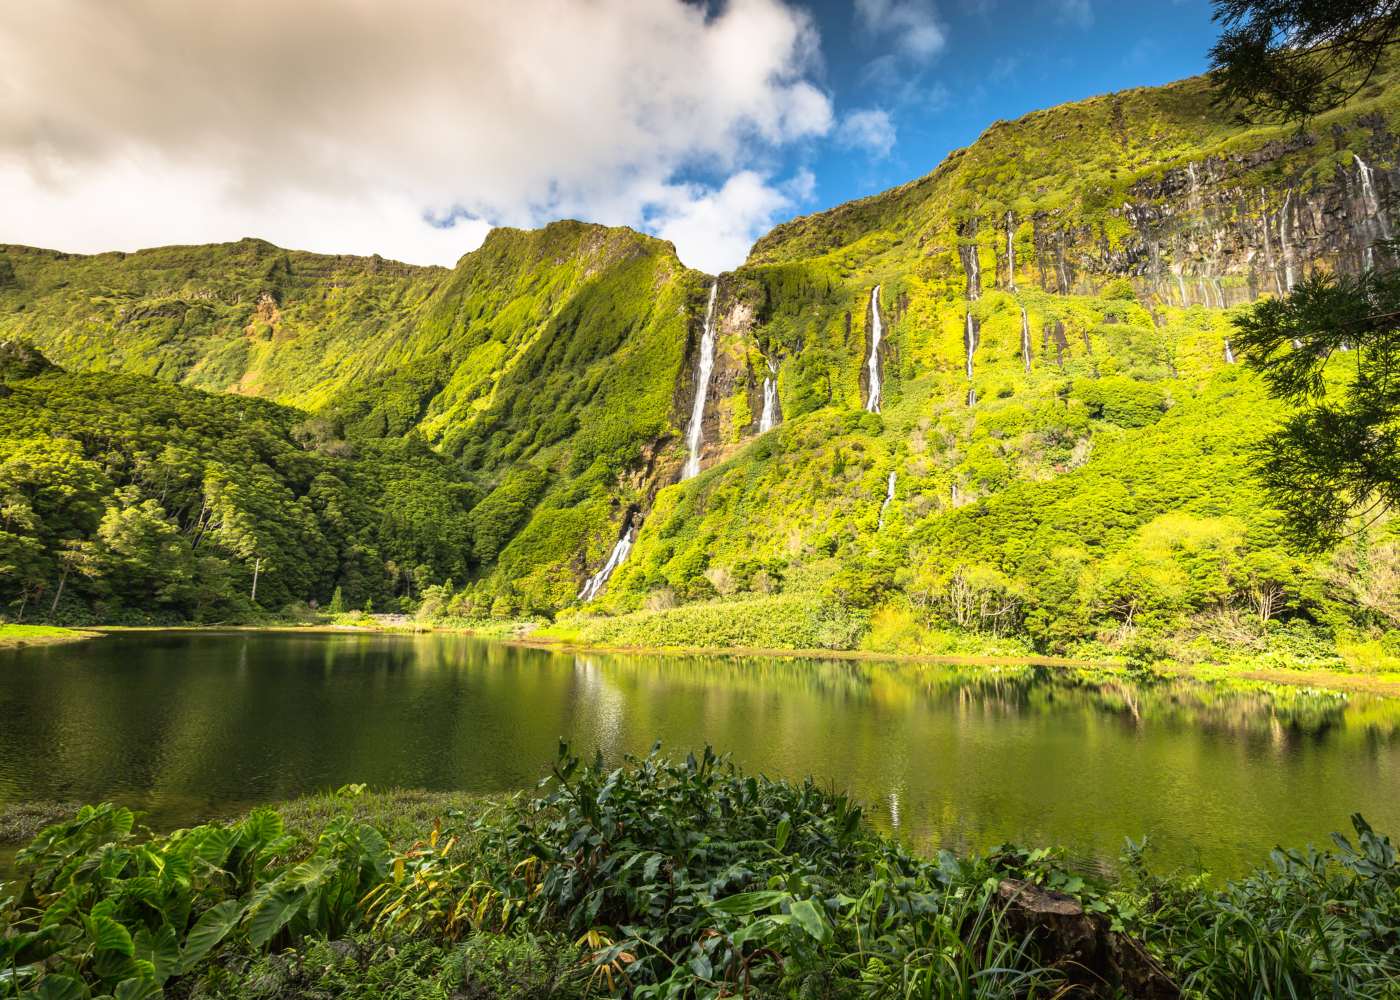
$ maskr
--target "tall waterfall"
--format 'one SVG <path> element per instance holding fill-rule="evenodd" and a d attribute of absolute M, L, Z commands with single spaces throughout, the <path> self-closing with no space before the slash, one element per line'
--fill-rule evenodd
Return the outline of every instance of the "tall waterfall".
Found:
<path fill-rule="evenodd" d="M 1178 270 L 1174 275 L 1182 303 L 1183 308 L 1187 307 L 1189 303 L 1183 277 Z"/>
<path fill-rule="evenodd" d="M 974 301 L 980 298 L 980 261 L 977 245 L 973 244 L 969 249 L 968 259 L 968 298 Z"/>
<path fill-rule="evenodd" d="M 978 334 L 974 324 L 974 320 L 970 310 L 966 313 L 965 326 L 965 360 L 966 376 L 969 382 L 974 379 L 974 355 L 978 342 Z"/>
<path fill-rule="evenodd" d="M 709 384 L 713 370 L 717 338 L 715 316 L 718 282 L 711 286 L 700 347 L 695 394 L 691 421 L 688 431 L 689 456 L 683 471 L 682 479 L 692 478 L 700 472 L 700 460 L 703 443 L 703 420 Z"/>
<path fill-rule="evenodd" d="M 1008 289 L 1016 291 L 1015 270 L 1014 231 L 1014 219 L 1012 211 L 1008 210 L 1006 214 L 1008 268 Z"/>
<path fill-rule="evenodd" d="M 886 494 L 880 509 L 877 525 L 877 531 L 883 528 L 885 521 L 887 510 L 894 496 L 896 481 L 896 472 L 892 470 L 888 477 Z"/>
<path fill-rule="evenodd" d="M 1294 284 L 1294 279 L 1291 249 L 1288 242 L 1288 230 L 1289 210 L 1292 194 L 1291 189 L 1286 192 L 1285 199 L 1280 214 L 1280 251 L 1284 268 L 1284 292 L 1288 293 L 1292 291 Z"/>
<path fill-rule="evenodd" d="M 879 413 L 881 404 L 881 388 L 878 351 L 882 334 L 882 326 L 879 308 L 879 298 L 880 286 L 876 285 L 872 291 L 870 303 L 871 315 L 871 348 L 867 364 L 869 376 L 869 395 L 865 409 L 872 413 Z"/>
<path fill-rule="evenodd" d="M 776 381 L 777 367 L 771 359 L 768 363 L 769 374 L 763 380 L 763 405 L 759 425 L 759 434 L 765 433 L 773 428 L 775 424 L 777 393 Z"/>
<path fill-rule="evenodd" d="M 1237 361 L 1229 339 L 1225 339 L 1224 344 L 1224 359 L 1227 364 L 1233 364 Z"/>
<path fill-rule="evenodd" d="M 635 541 L 637 529 L 629 514 L 629 522 L 625 530 L 614 546 L 604 566 L 586 581 L 577 598 L 579 602 L 586 602 L 598 596 L 606 585 L 611 576 L 626 558 Z"/>
<path fill-rule="evenodd" d="M 1025 371 L 1029 374 L 1032 365 L 1031 340 L 1027 313 L 1023 305 L 1020 310 L 1021 318 L 1021 349 Z"/>
<path fill-rule="evenodd" d="M 1378 235 L 1384 239 L 1389 239 L 1391 235 L 1388 220 L 1381 209 L 1374 185 L 1372 169 L 1355 153 L 1354 160 L 1358 168 L 1361 184 L 1363 200 L 1367 213 L 1368 236 Z M 1369 240 L 1363 252 L 1365 266 L 1369 271 L 1374 265 L 1374 249 Z"/>
<path fill-rule="evenodd" d="M 1264 246 L 1266 271 L 1272 276 L 1275 287 L 1279 294 L 1282 294 L 1282 284 L 1275 265 L 1270 239 L 1270 225 L 1266 192 L 1261 188 L 1262 233 Z"/>

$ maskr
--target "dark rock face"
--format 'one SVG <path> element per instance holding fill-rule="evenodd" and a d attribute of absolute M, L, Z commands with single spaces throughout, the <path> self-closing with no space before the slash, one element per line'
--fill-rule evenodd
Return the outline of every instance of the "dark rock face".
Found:
<path fill-rule="evenodd" d="M 1247 152 L 1190 162 L 1130 188 L 1128 200 L 1111 214 L 1126 223 L 1128 233 L 1111 240 L 1104 226 L 1077 225 L 1041 212 L 1031 218 L 1034 260 L 1013 260 L 1011 245 L 997 250 L 999 280 L 1006 260 L 1006 288 L 1032 277 L 1047 292 L 1096 294 L 1111 280 L 1128 277 L 1144 302 L 1222 308 L 1248 303 L 1265 294 L 1280 295 L 1317 270 L 1354 273 L 1372 264 L 1384 251 L 1374 244 L 1399 232 L 1400 172 L 1381 163 L 1393 163 L 1399 144 L 1381 122 L 1362 122 L 1372 129 L 1367 154 L 1336 162 L 1329 174 L 1301 176 L 1287 173 L 1280 159 L 1320 143 L 1316 135 L 1299 134 Z M 977 297 L 965 248 L 960 246 L 970 299 Z M 1260 184 L 1260 169 L 1270 181 Z"/>
<path fill-rule="evenodd" d="M 760 302 L 751 301 L 751 296 L 721 276 L 718 280 L 715 307 L 717 341 L 714 362 L 709 381 L 702 421 L 701 468 L 707 468 L 720 460 L 740 441 L 757 434 L 763 407 L 763 379 L 780 365 L 780 358 L 765 356 L 755 336 Z M 683 431 L 687 429 L 696 389 L 695 383 L 703 324 L 703 309 L 693 321 L 683 376 L 673 404 L 682 417 L 680 425 Z M 733 404 L 741 395 L 747 398 L 747 414 Z M 781 404 L 774 408 L 780 414 Z"/>

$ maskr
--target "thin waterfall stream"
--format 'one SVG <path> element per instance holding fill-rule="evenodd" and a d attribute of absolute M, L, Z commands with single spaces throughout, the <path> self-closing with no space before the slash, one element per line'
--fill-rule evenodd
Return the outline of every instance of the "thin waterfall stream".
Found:
<path fill-rule="evenodd" d="M 627 527 L 615 544 L 607 560 L 601 569 L 587 580 L 577 598 L 579 602 L 586 602 L 595 598 L 600 594 L 612 575 L 627 557 L 635 541 L 637 530 L 637 525 L 629 514 Z"/>
<path fill-rule="evenodd" d="M 896 481 L 896 472 L 892 470 L 888 477 L 886 493 L 880 509 L 877 524 L 877 531 L 881 530 L 885 522 L 887 510 L 894 496 Z"/>
<path fill-rule="evenodd" d="M 776 380 L 777 374 L 777 365 L 770 359 L 767 363 L 769 373 L 764 379 L 762 388 L 763 394 L 763 405 L 759 425 L 759 434 L 765 433 L 773 428 L 776 422 L 777 392 Z"/>
<path fill-rule="evenodd" d="M 882 335 L 882 325 L 879 308 L 879 295 L 881 286 L 877 285 L 872 290 L 870 303 L 871 317 L 871 344 L 870 353 L 867 363 L 869 378 L 869 393 L 865 409 L 872 413 L 879 413 L 881 405 L 881 387 L 878 351 Z"/>
<path fill-rule="evenodd" d="M 689 479 L 699 474 L 704 431 L 703 420 L 709 384 L 713 370 L 717 340 L 715 314 L 718 284 L 716 280 L 711 287 L 701 340 L 696 381 L 696 390 L 688 434 L 689 456 L 683 471 L 682 479 Z"/>

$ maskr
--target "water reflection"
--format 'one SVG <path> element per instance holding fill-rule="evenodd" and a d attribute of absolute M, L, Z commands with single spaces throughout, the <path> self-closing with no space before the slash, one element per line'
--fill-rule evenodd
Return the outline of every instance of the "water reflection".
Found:
<path fill-rule="evenodd" d="M 1093 684 L 1045 667 L 961 668 L 933 665 L 755 658 L 583 655 L 484 643 L 457 636 L 163 633 L 0 654 L 0 800 L 115 798 L 149 811 L 155 824 L 173 825 L 348 782 L 493 791 L 531 786 L 548 763 L 560 736 L 610 761 L 647 750 L 656 738 L 681 751 L 709 742 L 754 770 L 795 777 L 811 773 L 867 802 L 873 819 L 924 849 L 986 847 L 1004 839 L 1066 844 L 1085 859 L 1112 859 L 1127 836 L 1151 835 L 1163 863 L 1201 864 L 1223 873 L 1260 861 L 1275 844 L 1320 841 L 1360 810 L 1382 829 L 1400 830 L 1400 702 L 1305 691 L 1229 690 L 1184 682 Z"/>

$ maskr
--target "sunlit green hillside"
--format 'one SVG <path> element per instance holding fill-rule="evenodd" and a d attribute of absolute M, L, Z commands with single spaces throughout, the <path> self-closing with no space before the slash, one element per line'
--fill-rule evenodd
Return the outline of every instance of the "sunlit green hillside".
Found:
<path fill-rule="evenodd" d="M 758 242 L 744 267 L 714 279 L 684 268 L 669 244 L 628 231 L 563 221 L 537 231 L 498 230 L 451 270 L 285 251 L 257 241 L 83 257 L 0 247 L 0 337 L 30 342 L 72 372 L 122 371 L 219 392 L 263 396 L 313 415 L 319 441 L 349 442 L 358 453 L 402 446 L 430 451 L 459 491 L 464 530 L 439 549 L 386 559 L 371 586 L 330 567 L 274 598 L 325 601 L 338 583 L 352 603 L 386 593 L 461 619 L 565 615 L 559 627 L 616 641 L 677 641 L 706 641 L 707 620 L 723 619 L 737 637 L 781 630 L 784 643 L 901 649 L 1180 650 L 1380 659 L 1397 654 L 1399 544 L 1383 524 L 1328 555 L 1305 557 L 1287 547 L 1249 472 L 1251 446 L 1280 415 L 1230 346 L 1231 315 L 1319 270 L 1355 270 L 1377 262 L 1373 245 L 1394 219 L 1400 92 L 1387 72 L 1350 104 L 1298 130 L 1238 126 L 1199 79 L 1096 98 L 996 124 L 919 181 L 780 226 Z M 15 551 L 39 549 L 44 568 L 5 596 L 30 608 L 55 591 L 60 537 L 11 523 Z M 711 287 L 715 353 L 700 412 L 699 476 L 682 482 Z M 57 430 L 8 418 L 7 439 L 46 434 L 82 440 L 89 461 L 100 408 L 68 412 Z M 567 609 L 614 553 L 615 572 L 590 589 L 586 616 Z M 287 500 L 325 516 L 315 492 L 294 486 Z M 196 443 L 191 461 L 207 471 L 227 459 Z M 185 513 L 164 507 L 176 532 L 190 532 Z"/>

